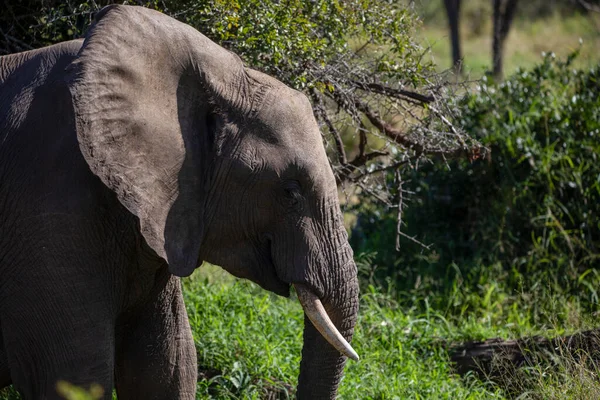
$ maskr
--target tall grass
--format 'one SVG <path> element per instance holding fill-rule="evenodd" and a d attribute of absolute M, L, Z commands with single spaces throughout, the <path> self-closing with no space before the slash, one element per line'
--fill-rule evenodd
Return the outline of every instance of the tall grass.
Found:
<path fill-rule="evenodd" d="M 201 368 L 220 372 L 199 384 L 199 398 L 263 398 L 275 392 L 282 397 L 293 394 L 292 388 L 296 385 L 302 340 L 303 312 L 297 300 L 272 296 L 249 282 L 214 279 L 215 267 L 205 266 L 185 285 L 186 301 L 197 347 Z M 462 337 L 461 327 L 447 321 L 437 313 L 416 313 L 404 310 L 389 295 L 381 293 L 374 287 L 366 287 L 361 298 L 361 311 L 352 345 L 362 357 L 359 362 L 348 362 L 339 393 L 341 399 L 397 399 L 414 398 L 418 399 L 441 398 L 482 399 L 501 398 L 500 391 L 475 380 L 464 380 L 452 373 L 442 338 Z"/>

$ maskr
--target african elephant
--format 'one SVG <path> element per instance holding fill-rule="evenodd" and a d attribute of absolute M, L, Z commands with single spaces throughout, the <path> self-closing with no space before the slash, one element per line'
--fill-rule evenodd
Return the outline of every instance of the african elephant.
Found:
<path fill-rule="evenodd" d="M 107 388 L 116 387 L 119 399 L 194 399 L 197 375 L 196 354 L 183 301 L 179 277 L 189 276 L 203 261 L 217 264 L 236 276 L 251 280 L 268 290 L 287 297 L 293 284 L 305 311 L 304 343 L 297 394 L 302 399 L 334 399 L 347 356 L 358 358 L 347 341 L 351 339 L 358 312 L 357 271 L 342 220 L 335 182 L 308 98 L 267 75 L 244 67 L 240 59 L 188 26 L 149 8 L 110 6 L 100 11 L 84 39 L 0 58 L 0 330 L 0 385 L 14 384 L 26 399 L 57 398 L 55 383 L 62 379 L 81 386 L 96 382 Z"/>

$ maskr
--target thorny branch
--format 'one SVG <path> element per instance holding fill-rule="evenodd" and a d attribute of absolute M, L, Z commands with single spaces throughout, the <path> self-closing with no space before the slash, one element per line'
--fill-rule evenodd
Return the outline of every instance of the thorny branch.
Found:
<path fill-rule="evenodd" d="M 400 236 L 425 247 L 430 248 L 413 237 L 409 237 L 402 232 L 402 214 L 406 201 L 401 170 L 414 167 L 422 159 L 439 157 L 443 159 L 465 157 L 472 161 L 482 157 L 487 150 L 463 132 L 457 122 L 460 118 L 459 112 L 452 104 L 447 84 L 432 77 L 429 85 L 422 86 L 421 92 L 407 89 L 408 85 L 399 80 L 382 81 L 374 71 L 373 65 L 360 64 L 363 60 L 355 54 L 321 68 L 311 66 L 310 72 L 316 83 L 310 90 L 317 119 L 326 129 L 325 141 L 330 143 L 329 152 L 334 162 L 333 167 L 338 183 L 349 184 L 359 192 L 391 208 L 397 208 L 397 228 L 396 249 L 400 248 Z"/>
<path fill-rule="evenodd" d="M 395 98 L 399 100 L 412 101 L 419 103 L 425 104 L 433 102 L 436 99 L 430 95 L 425 95 L 415 92 L 407 90 L 394 88 L 377 83 L 367 83 L 356 81 L 351 81 L 351 84 L 355 85 L 355 87 L 375 93 Z"/>
<path fill-rule="evenodd" d="M 327 127 L 332 136 L 335 143 L 338 154 L 340 164 L 344 167 L 347 163 L 347 158 L 341 136 L 339 132 L 331 120 L 328 116 L 322 97 L 316 89 L 312 88 L 310 91 L 311 97 L 314 103 L 314 108 L 319 119 L 323 121 Z"/>

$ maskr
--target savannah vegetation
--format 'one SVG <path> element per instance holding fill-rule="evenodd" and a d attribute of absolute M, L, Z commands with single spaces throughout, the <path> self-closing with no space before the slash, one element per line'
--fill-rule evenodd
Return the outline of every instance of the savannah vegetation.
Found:
<path fill-rule="evenodd" d="M 339 184 L 361 282 L 361 309 L 353 344 L 362 361 L 348 363 L 339 393 L 341 399 L 505 399 L 600 398 L 598 354 L 593 349 L 577 355 L 559 346 L 550 357 L 531 357 L 518 368 L 500 363 L 493 374 L 457 374 L 450 360 L 454 344 L 491 338 L 554 337 L 599 327 L 600 245 L 600 15 L 592 7 L 588 9 L 568 0 L 520 2 L 505 43 L 504 80 L 493 79 L 491 51 L 492 1 L 465 1 L 461 9 L 462 63 L 461 76 L 454 75 L 444 2 L 327 1 L 175 0 L 134 3 L 157 8 L 195 26 L 212 39 L 239 54 L 249 64 L 310 95 Z M 233 399 L 292 398 L 299 363 L 303 316 L 298 302 L 274 296 L 246 281 L 235 280 L 216 266 L 205 265 L 183 283 L 200 366 L 198 398 Z M 5 3 L 0 19 L 0 53 L 7 54 L 81 36 L 91 21 L 93 11 L 105 3 L 89 1 Z M 66 399 L 94 399 L 94 391 L 83 391 L 63 384 Z M 0 399 L 18 399 L 18 395 L 8 388 Z"/>

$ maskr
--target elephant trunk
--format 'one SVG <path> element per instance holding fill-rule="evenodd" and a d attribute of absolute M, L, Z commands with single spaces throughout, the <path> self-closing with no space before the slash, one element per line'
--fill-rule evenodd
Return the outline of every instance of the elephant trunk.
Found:
<path fill-rule="evenodd" d="M 304 342 L 297 394 L 297 399 L 335 399 L 338 386 L 347 357 L 340 352 L 341 350 L 351 356 L 356 354 L 348 344 L 349 349 L 343 347 L 338 350 L 327 339 L 312 322 L 309 309 L 305 314 Z M 351 340 L 358 313 L 358 286 L 356 274 L 356 266 L 352 260 L 344 265 L 338 267 L 341 274 L 339 282 L 334 282 L 325 298 L 321 299 L 323 307 L 331 321 L 343 338 L 344 343 Z M 300 289 L 299 298 L 304 295 Z"/>

